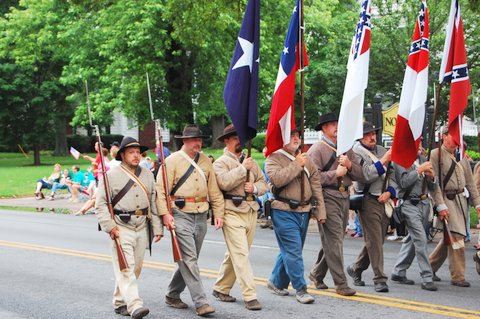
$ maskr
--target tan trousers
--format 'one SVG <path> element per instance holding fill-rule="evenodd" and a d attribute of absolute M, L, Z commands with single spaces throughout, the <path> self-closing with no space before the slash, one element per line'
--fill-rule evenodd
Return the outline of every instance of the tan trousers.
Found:
<path fill-rule="evenodd" d="M 239 213 L 228 210 L 225 210 L 223 231 L 226 244 L 228 249 L 219 271 L 219 277 L 215 283 L 213 289 L 224 294 L 229 294 L 237 278 L 238 279 L 244 301 L 249 301 L 257 299 L 256 292 L 256 288 L 253 273 L 249 259 L 249 253 L 254 237 L 257 221 L 257 213 L 251 209 L 248 213 Z"/>
<path fill-rule="evenodd" d="M 449 264 L 449 268 L 451 276 L 451 281 L 461 281 L 465 280 L 465 247 L 457 249 L 453 249 L 452 246 L 448 246 L 444 245 L 442 237 L 439 241 L 436 247 L 429 257 L 429 261 L 432 267 L 433 272 L 437 272 L 442 265 L 448 256 Z M 464 240 L 464 236 L 452 232 L 452 236 L 455 242 Z"/>
<path fill-rule="evenodd" d="M 385 215 L 385 207 L 383 203 L 379 203 L 376 198 L 374 198 L 369 195 L 365 195 L 362 209 L 359 214 L 360 221 L 363 229 L 365 244 L 353 265 L 353 270 L 356 272 L 362 272 L 367 269 L 371 263 L 374 274 L 373 279 L 374 283 L 387 282 L 387 277 L 384 272 L 384 264 L 383 245 L 389 222 L 389 218 Z"/>
<path fill-rule="evenodd" d="M 113 304 L 115 309 L 126 304 L 129 314 L 133 313 L 138 308 L 143 307 L 143 301 L 139 296 L 137 281 L 142 269 L 145 251 L 148 245 L 148 238 L 146 228 L 136 231 L 118 225 L 120 232 L 120 242 L 126 258 L 129 267 L 127 272 L 121 272 L 119 268 L 118 258 L 115 243 L 112 239 L 112 257 L 114 273 L 116 281 L 113 297 Z"/>

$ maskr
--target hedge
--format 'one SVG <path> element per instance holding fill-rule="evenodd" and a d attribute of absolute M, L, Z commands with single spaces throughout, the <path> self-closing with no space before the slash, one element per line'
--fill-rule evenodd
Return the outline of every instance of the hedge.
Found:
<path fill-rule="evenodd" d="M 90 152 L 94 151 L 94 145 L 96 141 L 96 136 L 73 135 L 69 135 L 67 138 L 67 144 L 69 148 L 72 147 L 82 153 Z M 110 144 L 116 141 L 120 143 L 123 138 L 123 135 L 113 134 L 103 134 L 101 137 L 102 142 L 107 149 L 110 149 Z"/>

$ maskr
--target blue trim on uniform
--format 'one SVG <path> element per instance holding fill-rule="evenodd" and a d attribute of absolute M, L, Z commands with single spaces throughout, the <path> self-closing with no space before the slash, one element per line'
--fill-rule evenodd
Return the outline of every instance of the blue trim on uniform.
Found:
<path fill-rule="evenodd" d="M 396 198 L 396 193 L 395 189 L 391 186 L 388 186 L 386 190 L 386 191 L 391 193 L 391 198 Z"/>
<path fill-rule="evenodd" d="M 374 163 L 374 165 L 376 168 L 379 175 L 380 176 L 384 174 L 385 172 L 384 166 L 382 165 L 380 161 L 378 161 Z"/>

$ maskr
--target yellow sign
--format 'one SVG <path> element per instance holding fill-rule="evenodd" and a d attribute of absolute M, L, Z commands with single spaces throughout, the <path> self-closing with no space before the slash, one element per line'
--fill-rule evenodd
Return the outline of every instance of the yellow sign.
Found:
<path fill-rule="evenodd" d="M 396 119 L 399 107 L 399 103 L 397 102 L 392 105 L 388 108 L 384 110 L 382 110 L 383 120 L 383 133 L 393 137 L 395 131 Z"/>

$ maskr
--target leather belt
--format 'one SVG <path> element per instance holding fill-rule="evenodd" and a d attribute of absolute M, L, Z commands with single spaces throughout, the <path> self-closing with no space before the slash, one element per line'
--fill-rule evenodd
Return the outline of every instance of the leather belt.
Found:
<path fill-rule="evenodd" d="M 406 199 L 414 201 L 419 201 L 427 199 L 429 197 L 425 194 L 421 194 L 418 196 L 410 196 Z"/>
<path fill-rule="evenodd" d="M 148 208 L 144 208 L 142 209 L 138 209 L 134 211 L 127 211 L 127 212 L 113 209 L 115 215 L 120 215 L 127 214 L 131 215 L 140 216 L 148 215 Z"/>
<path fill-rule="evenodd" d="M 193 197 L 185 197 L 171 196 L 171 199 L 174 201 L 178 199 L 182 199 L 186 202 L 197 203 L 203 202 L 207 202 L 207 197 L 199 197 L 201 196 Z"/>
<path fill-rule="evenodd" d="M 377 195 L 374 195 L 370 193 L 367 193 L 369 197 L 376 199 L 377 199 L 381 196 Z"/>
<path fill-rule="evenodd" d="M 224 199 L 230 199 L 230 200 L 238 198 L 239 199 L 241 198 L 242 200 L 249 201 L 254 201 L 256 200 L 256 196 L 252 194 L 246 195 L 248 196 L 234 195 L 228 194 L 224 194 Z"/>
<path fill-rule="evenodd" d="M 302 202 L 285 198 L 277 196 L 275 196 L 275 200 L 277 200 L 286 203 L 290 205 L 291 205 L 293 201 L 295 203 L 299 206 L 303 206 L 311 204 L 310 203 L 310 201 L 308 201 Z"/>
<path fill-rule="evenodd" d="M 333 186 L 322 186 L 322 189 L 328 189 L 337 191 L 342 192 L 347 192 L 348 190 L 348 186 L 339 187 Z"/>
<path fill-rule="evenodd" d="M 463 188 L 462 190 L 444 190 L 444 193 L 447 194 L 460 194 L 464 192 Z"/>

